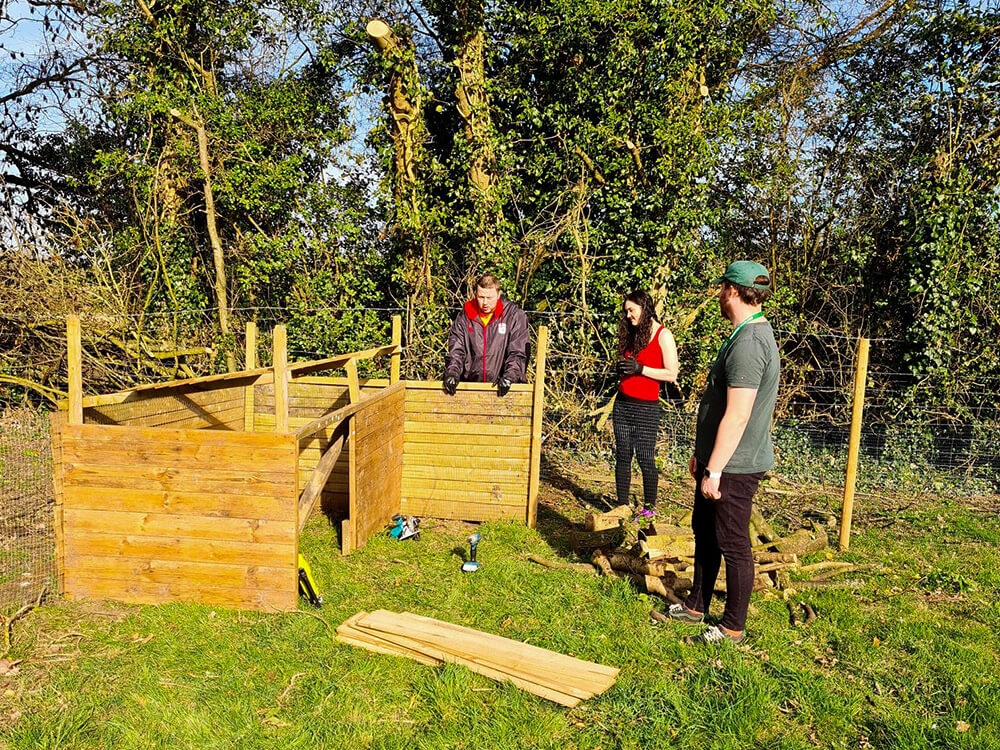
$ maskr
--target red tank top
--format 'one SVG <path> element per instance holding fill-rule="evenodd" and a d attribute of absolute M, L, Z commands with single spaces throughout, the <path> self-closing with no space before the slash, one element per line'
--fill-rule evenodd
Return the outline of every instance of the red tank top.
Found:
<path fill-rule="evenodd" d="M 633 375 L 623 378 L 619 385 L 619 390 L 623 395 L 633 398 L 648 401 L 658 401 L 660 389 L 660 382 L 644 375 Z M 653 368 L 663 368 L 664 364 L 662 351 L 658 342 L 659 336 L 664 328 L 661 324 L 649 344 L 635 356 L 636 361 L 645 366 Z"/>

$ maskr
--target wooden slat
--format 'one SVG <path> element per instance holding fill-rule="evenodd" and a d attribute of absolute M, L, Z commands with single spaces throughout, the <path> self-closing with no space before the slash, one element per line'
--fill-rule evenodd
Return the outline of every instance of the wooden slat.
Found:
<path fill-rule="evenodd" d="M 510 425 L 488 424 L 480 422 L 452 421 L 439 420 L 431 421 L 421 421 L 405 420 L 406 436 L 416 438 L 418 434 L 428 434 L 444 436 L 476 436 L 479 441 L 524 443 L 530 442 L 531 432 L 530 422 L 520 420 L 518 424 Z"/>
<path fill-rule="evenodd" d="M 184 456 L 192 454 L 183 448 L 173 448 L 173 443 L 184 443 L 199 449 L 219 448 L 224 449 L 239 448 L 249 453 L 257 451 L 284 451 L 289 455 L 293 455 L 296 442 L 287 436 L 257 435 L 250 433 L 204 430 L 188 430 L 158 427 L 153 428 L 104 425 L 84 425 L 71 428 L 67 438 L 99 445 L 126 444 L 161 445 L 165 453 Z"/>
<path fill-rule="evenodd" d="M 274 431 L 278 433 L 288 433 L 288 388 L 289 376 L 287 354 L 287 334 L 285 326 L 279 325 L 274 327 L 272 336 L 274 384 L 273 388 L 274 398 Z"/>
<path fill-rule="evenodd" d="M 467 437 L 451 435 L 446 436 L 425 432 L 412 433 L 406 432 L 402 440 L 410 453 L 429 453 L 434 456 L 449 453 L 458 456 L 519 456 L 526 459 L 531 455 L 531 437 L 526 435 L 515 440 L 493 436 L 491 440 L 482 442 L 474 442 Z"/>
<path fill-rule="evenodd" d="M 289 520 L 293 518 L 296 499 L 291 493 L 266 493 L 262 495 L 250 495 L 228 494 L 221 500 L 219 494 L 196 484 L 194 490 L 180 491 L 145 490 L 133 487 L 87 487 L 71 486 L 64 489 L 64 509 L 106 510 L 145 513 L 154 513 L 168 511 L 174 514 L 238 519 Z"/>
<path fill-rule="evenodd" d="M 472 471 L 496 472 L 521 474 L 526 472 L 526 462 L 524 456 L 502 456 L 476 457 L 453 455 L 446 449 L 421 454 L 412 452 L 404 441 L 404 466 L 413 476 L 422 475 L 413 472 L 434 472 L 436 476 L 446 477 Z"/>
<path fill-rule="evenodd" d="M 454 459 L 442 458 L 438 464 L 408 465 L 404 470 L 407 476 L 413 480 L 424 479 L 465 484 L 490 484 L 501 479 L 500 484 L 528 488 L 529 472 L 523 461 L 503 463 L 470 463 L 460 464 Z M 480 480 L 476 477 L 487 477 Z"/>
<path fill-rule="evenodd" d="M 413 659 L 419 662 L 436 666 L 445 662 L 459 664 L 482 675 L 500 682 L 508 682 L 531 693 L 568 707 L 576 707 L 581 699 L 539 684 L 491 666 L 474 662 L 468 662 L 442 649 L 423 642 L 394 633 L 379 633 L 356 627 L 345 629 L 345 634 L 341 635 L 338 627 L 338 641 L 361 647 L 374 652 L 392 654 Z"/>
<path fill-rule="evenodd" d="M 471 499 L 488 500 L 495 497 L 498 503 L 519 501 L 523 504 L 527 497 L 528 482 L 526 476 L 519 481 L 505 477 L 490 476 L 484 473 L 473 476 L 426 477 L 416 476 L 410 471 L 404 468 L 404 484 L 407 491 L 433 496 L 438 495 L 452 497 L 467 496 Z"/>
<path fill-rule="evenodd" d="M 68 529 L 66 544 L 67 560 L 80 555 L 121 557 L 182 562 L 213 562 L 233 564 L 277 566 L 298 564 L 293 545 L 274 543 L 250 543 L 215 540 L 201 540 L 167 537 L 109 534 Z"/>
<path fill-rule="evenodd" d="M 464 501 L 460 498 L 450 499 L 442 499 L 438 497 L 424 497 L 403 492 L 401 499 L 401 513 L 422 517 L 471 521 L 482 521 L 502 519 L 510 519 L 523 520 L 525 508 L 524 501 L 511 505 L 505 505 Z"/>
<path fill-rule="evenodd" d="M 75 533 L 88 532 L 137 536 L 141 535 L 244 542 L 295 544 L 296 529 L 292 520 L 278 520 L 235 518 L 209 516 L 70 508 L 65 510 L 65 520 L 67 527 Z"/>
<path fill-rule="evenodd" d="M 288 566 L 282 567 L 256 566 L 185 561 L 156 560 L 86 555 L 76 555 L 68 562 L 78 578 L 112 581 L 122 581 L 137 580 L 149 583 L 170 583 L 185 580 L 211 586 L 221 586 L 239 589 L 273 590 L 279 591 L 297 587 L 297 568 Z"/>
<path fill-rule="evenodd" d="M 417 421 L 417 420 L 430 421 L 440 417 L 451 418 L 482 418 L 485 422 L 487 418 L 503 418 L 530 422 L 532 410 L 530 404 L 505 404 L 501 407 L 493 409 L 475 404 L 461 402 L 441 403 L 408 399 L 406 406 L 407 419 Z"/>
<path fill-rule="evenodd" d="M 294 479 L 293 473 L 288 471 L 250 471 L 237 467 L 231 470 L 193 471 L 186 467 L 154 466 L 141 465 L 135 466 L 73 464 L 64 459 L 66 487 L 113 487 L 182 492 L 212 491 L 267 496 L 287 489 Z"/>
<path fill-rule="evenodd" d="M 68 379 L 68 418 L 69 424 L 78 425 L 83 422 L 82 354 L 81 333 L 81 323 L 78 315 L 68 315 L 67 320 L 67 357 Z"/>
<path fill-rule="evenodd" d="M 169 469 L 180 464 L 191 471 L 210 470 L 230 465 L 253 466 L 255 474 L 288 472 L 295 464 L 287 449 L 267 448 L 255 450 L 240 446 L 204 446 L 176 442 L 146 443 L 94 444 L 81 440 L 68 444 L 64 452 L 64 459 L 68 464 L 96 466 L 118 466 L 133 467 L 139 465 Z"/>
<path fill-rule="evenodd" d="M 613 683 L 618 670 L 511 639 L 408 613 L 394 613 L 378 610 L 359 620 L 356 626 L 375 631 L 383 637 L 392 634 L 398 634 L 456 656 L 463 661 L 488 666 L 520 678 L 581 699 L 586 699 L 608 688 Z"/>
<path fill-rule="evenodd" d="M 442 384 L 440 380 L 417 381 L 407 380 L 406 384 L 407 390 L 431 392 L 436 392 L 443 395 Z M 458 385 L 458 393 L 472 393 L 476 392 L 491 393 L 496 398 L 496 385 L 488 383 L 463 382 Z M 508 395 L 522 393 L 531 393 L 531 386 L 527 384 L 513 384 Z"/>
<path fill-rule="evenodd" d="M 68 587 L 66 595 L 68 599 L 109 599 L 136 604 L 158 604 L 179 601 L 189 601 L 240 609 L 253 609 L 267 611 L 289 611 L 297 609 L 298 603 L 297 590 L 283 591 L 244 589 L 208 586 L 182 580 L 171 583 L 147 583 L 140 581 L 124 582 L 98 579 L 83 579 L 73 582 L 72 588 Z"/>
<path fill-rule="evenodd" d="M 406 421 L 408 425 L 428 425 L 433 426 L 442 425 L 446 426 L 456 424 L 475 426 L 488 434 L 492 433 L 503 434 L 511 428 L 523 428 L 529 431 L 531 422 L 530 416 L 495 414 L 464 413 L 428 412 L 415 413 L 411 411 L 406 414 Z"/>

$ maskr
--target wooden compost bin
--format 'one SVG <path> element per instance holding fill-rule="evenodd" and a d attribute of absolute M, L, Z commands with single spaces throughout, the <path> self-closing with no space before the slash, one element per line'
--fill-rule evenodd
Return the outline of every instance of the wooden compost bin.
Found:
<path fill-rule="evenodd" d="M 298 607 L 298 538 L 313 508 L 320 504 L 329 516 L 342 517 L 341 544 L 344 554 L 362 546 L 397 513 L 474 521 L 513 517 L 535 525 L 547 329 L 539 330 L 534 384 L 514 385 L 506 397 L 499 398 L 494 387 L 463 383 L 454 397 L 443 395 L 440 382 L 399 381 L 400 321 L 394 317 L 391 345 L 317 361 L 287 363 L 284 326 L 274 328 L 273 367 L 255 368 L 256 330 L 247 329 L 247 369 L 241 372 L 137 387 L 123 392 L 82 398 L 79 319 L 68 320 L 70 387 L 66 413 L 53 421 L 58 586 L 61 593 L 72 599 L 104 598 L 137 603 L 184 601 L 263 610 L 290 610 Z M 389 379 L 359 379 L 358 362 L 382 356 L 390 357 Z M 317 374 L 339 370 L 345 375 Z"/>

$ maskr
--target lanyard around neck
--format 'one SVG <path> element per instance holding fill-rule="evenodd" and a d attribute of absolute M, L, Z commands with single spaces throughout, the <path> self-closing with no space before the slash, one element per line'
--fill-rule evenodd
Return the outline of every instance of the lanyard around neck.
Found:
<path fill-rule="evenodd" d="M 758 311 L 738 324 L 727 338 L 721 347 L 717 356 L 716 363 L 719 361 L 739 332 L 744 326 L 763 317 L 763 311 Z"/>

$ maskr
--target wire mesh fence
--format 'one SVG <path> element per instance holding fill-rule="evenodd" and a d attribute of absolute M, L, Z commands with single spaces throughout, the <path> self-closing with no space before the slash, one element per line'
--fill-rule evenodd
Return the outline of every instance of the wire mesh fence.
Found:
<path fill-rule="evenodd" d="M 894 350 L 899 342 L 874 342 L 866 386 L 857 487 L 860 492 L 898 496 L 991 494 L 1000 491 L 1000 375 L 991 382 L 965 383 L 958 399 L 943 400 L 944 384 L 899 371 Z M 52 475 L 48 411 L 66 385 L 65 358 L 50 346 L 60 341 L 56 322 L 43 325 L 24 325 L 10 341 L 17 346 L 0 357 L 0 449 L 0 608 L 5 609 L 36 599 L 42 587 L 55 588 Z M 803 333 L 779 329 L 775 331 L 782 354 L 782 381 L 774 427 L 777 475 L 786 482 L 837 489 L 844 486 L 854 389 L 856 340 L 831 331 Z M 611 331 L 618 318 L 527 313 L 533 329 L 549 327 L 543 447 L 600 455 L 613 465 L 614 439 L 609 422 L 608 402 L 617 387 Z M 85 360 L 84 392 L 106 392 L 133 383 L 221 372 L 227 363 L 211 346 L 213 311 L 189 312 L 155 319 L 125 318 L 109 327 L 108 321 L 83 320 Z M 665 389 L 657 447 L 658 464 L 682 468 L 691 454 L 698 402 L 708 362 L 720 340 L 683 343 L 680 388 Z M 386 337 L 348 343 L 334 336 L 321 346 L 291 348 L 290 359 L 310 359 L 386 343 L 389 318 L 401 310 L 356 310 L 288 311 L 273 309 L 234 311 L 236 321 L 254 319 L 259 329 L 258 363 L 269 364 L 270 329 L 277 323 L 289 323 L 289 340 L 296 340 L 295 326 L 323 320 L 384 318 Z M 112 327 L 127 356 L 116 361 L 87 334 Z M 439 378 L 444 355 L 435 361 L 410 362 L 405 371 L 430 379 Z M 242 367 L 242 333 L 230 342 Z M 160 370 L 133 366 L 141 356 L 158 363 Z M 303 341 L 323 341 L 322 331 L 313 327 Z M 47 391 L 21 385 L 19 380 L 43 385 Z M 614 488 L 614 478 L 609 472 L 608 489 Z"/>
<path fill-rule="evenodd" d="M 53 591 L 55 582 L 52 470 L 48 415 L 47 411 L 26 407 L 0 410 L 0 610 L 5 611 L 37 599 L 44 588 Z"/>

